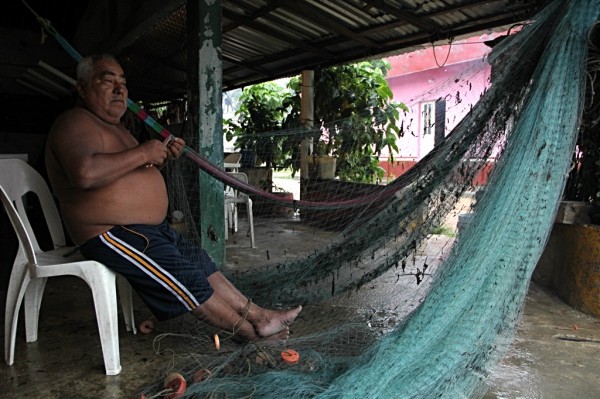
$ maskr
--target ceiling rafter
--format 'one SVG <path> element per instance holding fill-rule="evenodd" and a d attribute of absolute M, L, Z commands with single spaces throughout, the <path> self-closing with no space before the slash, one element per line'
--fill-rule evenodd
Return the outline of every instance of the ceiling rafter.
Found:
<path fill-rule="evenodd" d="M 243 69 L 248 70 L 260 75 L 269 76 L 271 72 L 263 68 L 258 68 L 253 65 L 249 63 L 244 63 L 237 61 L 230 57 L 226 55 L 223 55 L 223 61 L 232 64 L 241 69 Z M 223 73 L 225 74 L 226 72 L 224 69 Z"/>
<path fill-rule="evenodd" d="M 371 48 L 377 48 L 378 44 L 370 39 L 366 38 L 343 25 L 339 23 L 335 20 L 324 15 L 322 11 L 307 3 L 301 5 L 301 3 L 289 1 L 282 4 L 282 7 L 295 12 L 305 17 L 310 20 L 319 24 L 340 35 Z"/>
<path fill-rule="evenodd" d="M 449 26 L 442 30 L 436 26 L 436 33 L 433 37 L 431 32 L 419 32 L 411 35 L 399 40 L 393 40 L 386 42 L 380 42 L 378 48 L 382 50 L 389 51 L 395 46 L 407 44 L 416 45 L 418 41 L 422 40 L 429 37 L 433 38 L 430 42 L 439 40 L 450 39 L 449 35 L 444 36 L 443 32 L 447 32 L 453 28 Z M 503 25 L 515 22 L 511 12 L 480 20 L 484 22 L 479 24 L 467 25 L 471 29 L 488 29 L 497 23 Z M 292 49 L 265 57 L 256 59 L 243 64 L 239 64 L 240 67 L 251 67 L 265 63 L 269 63 L 281 58 L 289 57 L 295 54 L 296 50 Z M 403 20 L 362 30 L 356 33 L 363 37 L 370 35 L 376 32 L 405 26 L 410 23 Z M 432 12 L 424 15 L 425 18 L 438 17 L 442 16 L 465 9 L 466 6 L 458 6 L 450 7 L 441 11 Z M 330 39 L 312 43 L 313 46 L 326 47 L 338 44 L 343 42 L 343 37 L 335 37 Z M 469 3 L 473 6 L 479 6 L 486 4 L 497 2 L 498 0 L 478 0 Z M 350 52 L 351 56 L 367 57 L 373 53 L 359 50 L 355 52 Z M 453 36 L 458 36 L 462 34 L 469 33 L 468 29 L 454 32 Z M 338 56 L 330 60 L 336 62 L 347 62 Z M 319 64 L 324 64 L 322 60 Z"/>
<path fill-rule="evenodd" d="M 515 23 L 514 19 L 510 17 L 501 19 L 491 18 L 486 22 L 479 23 L 471 25 L 467 28 L 457 29 L 452 32 L 454 37 L 469 34 L 474 29 L 482 31 L 502 26 L 506 26 Z M 408 36 L 404 38 L 387 42 L 385 48 L 391 51 L 399 46 L 406 47 L 410 47 L 418 45 L 423 45 L 423 39 L 430 37 L 423 33 L 419 33 L 419 34 Z M 446 38 L 451 40 L 451 37 Z"/>
<path fill-rule="evenodd" d="M 303 64 L 305 68 L 325 67 L 358 59 L 367 59 L 378 54 L 367 52 L 360 48 L 357 48 L 352 51 L 347 52 L 344 57 L 340 56 L 328 63 L 318 58 L 311 58 L 303 59 Z M 462 29 L 455 29 L 452 36 L 458 36 L 470 33 L 472 29 L 479 30 L 485 30 L 500 26 L 506 26 L 515 23 L 514 17 L 509 14 L 498 17 L 491 17 L 480 20 L 480 23 L 475 24 L 470 24 Z M 392 52 L 400 47 L 409 47 L 426 45 L 431 42 L 425 41 L 432 36 L 426 32 L 419 32 L 397 40 L 391 40 L 382 44 L 378 50 L 385 52 Z M 259 59 L 253 61 L 244 65 L 245 68 L 249 65 L 259 65 L 273 62 L 278 59 L 295 56 L 294 50 L 290 50 Z M 228 85 L 228 89 L 241 87 L 249 83 L 248 79 L 238 78 L 230 81 Z M 299 73 L 299 69 L 293 66 L 284 70 L 280 70 L 281 76 L 288 76 Z M 331 39 L 320 44 L 327 46 L 339 39 Z M 266 78 L 257 80 L 257 82 L 268 80 Z"/>
<path fill-rule="evenodd" d="M 332 58 L 333 56 L 330 52 L 295 39 L 279 30 L 277 30 L 270 28 L 259 22 L 253 19 L 249 19 L 245 17 L 223 9 L 223 16 L 236 22 L 239 26 L 243 26 L 258 31 L 276 39 L 284 41 L 292 45 L 305 50 L 311 52 L 321 55 L 327 58 Z"/>
<path fill-rule="evenodd" d="M 268 1 L 266 6 L 260 8 L 256 11 L 252 12 L 245 16 L 246 19 L 250 21 L 266 16 L 280 7 L 280 2 L 278 0 L 274 1 Z M 223 35 L 243 25 L 243 22 L 240 20 L 236 20 L 233 24 L 229 23 L 223 26 Z M 240 8 L 244 9 L 248 8 L 236 1 L 230 0 L 231 3 L 234 4 Z"/>
<path fill-rule="evenodd" d="M 257 0 L 221 0 L 223 20 L 222 33 L 223 88 L 229 89 L 297 74 L 304 70 L 384 57 L 471 35 L 487 30 L 502 28 L 528 20 L 548 0 Z M 79 12 L 70 14 L 65 10 L 71 7 L 68 3 L 56 2 L 52 8 L 45 8 L 44 17 L 70 26 L 78 24 L 76 47 L 87 53 L 110 51 L 133 67 L 127 67 L 128 83 L 134 91 L 136 100 L 145 103 L 150 99 L 160 101 L 162 95 L 171 99 L 186 96 L 187 62 L 187 5 L 191 0 L 170 0 L 136 1 L 137 8 L 128 0 L 122 0 L 122 7 L 114 9 L 111 21 L 116 24 L 115 29 L 107 29 L 106 15 L 95 11 L 103 10 L 115 0 L 81 0 Z M 24 43 L 15 51 L 8 46 L 3 54 L 21 67 L 0 65 L 0 90 L 5 93 L 22 92 L 24 88 L 15 83 L 38 56 L 23 56 L 34 47 L 30 41 L 15 39 L 10 43 Z M 4 25 L 27 29 L 26 37 L 39 34 L 39 25 L 19 23 L 12 16 Z M 63 73 L 72 74 L 73 61 L 60 50 L 61 61 L 51 63 Z M 28 10 L 21 15 L 23 23 L 32 20 Z M 65 15 L 75 15 L 73 20 L 67 20 Z"/>
<path fill-rule="evenodd" d="M 372 7 L 391 15 L 400 20 L 428 32 L 435 32 L 438 28 L 437 24 L 427 19 L 427 16 L 419 16 L 408 10 L 399 8 L 380 0 L 363 0 Z"/>
<path fill-rule="evenodd" d="M 478 7 L 491 6 L 497 3 L 506 3 L 506 1 L 500 0 L 463 0 L 465 1 L 458 2 L 454 4 L 449 5 L 442 10 L 431 13 L 430 16 L 434 16 L 446 14 L 454 12 L 458 12 L 471 9 Z M 501 7 L 506 11 L 511 12 L 518 11 L 519 6 L 517 4 L 513 10 L 507 10 L 505 6 Z M 529 2 L 523 2 L 522 8 L 531 8 L 531 5 L 526 4 Z"/>

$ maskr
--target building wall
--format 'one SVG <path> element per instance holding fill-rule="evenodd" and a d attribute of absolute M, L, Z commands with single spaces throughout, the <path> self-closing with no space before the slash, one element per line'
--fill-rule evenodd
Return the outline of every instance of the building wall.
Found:
<path fill-rule="evenodd" d="M 434 146 L 435 124 L 427 125 L 425 115 L 426 104 L 435 104 L 439 100 L 445 100 L 445 116 L 444 137 L 452 130 L 477 102 L 490 84 L 491 68 L 485 57 L 492 49 L 482 42 L 496 38 L 500 33 L 490 33 L 481 35 L 449 45 L 430 47 L 410 53 L 390 57 L 386 59 L 391 65 L 387 80 L 394 95 L 394 101 L 402 102 L 411 110 L 404 115 L 400 123 L 404 133 L 398 144 L 399 152 L 393 155 L 393 163 L 387 153 L 382 154 L 380 165 L 385 169 L 391 178 L 399 176 L 424 157 Z M 486 175 L 476 178 L 476 184 L 483 184 L 487 181 Z"/>

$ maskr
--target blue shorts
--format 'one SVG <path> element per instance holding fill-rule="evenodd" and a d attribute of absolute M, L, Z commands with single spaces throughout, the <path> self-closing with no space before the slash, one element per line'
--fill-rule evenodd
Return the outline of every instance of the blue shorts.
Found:
<path fill-rule="evenodd" d="M 207 279 L 212 274 L 217 271 L 215 263 L 205 250 L 185 239 L 165 221 L 157 226 L 140 224 L 115 227 L 97 237 L 90 239 L 79 247 L 84 258 L 97 261 L 125 277 L 152 312 L 160 320 L 167 320 L 191 311 L 196 308 L 214 293 Z"/>

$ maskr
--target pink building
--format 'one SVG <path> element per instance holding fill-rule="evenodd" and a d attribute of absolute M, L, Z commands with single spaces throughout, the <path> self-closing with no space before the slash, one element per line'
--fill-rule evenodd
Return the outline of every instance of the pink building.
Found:
<path fill-rule="evenodd" d="M 451 131 L 478 100 L 489 85 L 491 68 L 485 57 L 492 49 L 483 42 L 494 39 L 500 33 L 490 33 L 473 37 L 447 45 L 431 47 L 410 53 L 390 57 L 386 59 L 391 65 L 387 80 L 394 95 L 394 100 L 406 104 L 410 109 L 401 122 L 405 134 L 398 143 L 399 154 L 393 154 L 394 162 L 388 162 L 389 154 L 382 155 L 380 163 L 390 177 L 398 177 L 426 155 L 438 141 Z M 485 182 L 486 178 L 482 176 L 476 180 L 480 184 Z"/>

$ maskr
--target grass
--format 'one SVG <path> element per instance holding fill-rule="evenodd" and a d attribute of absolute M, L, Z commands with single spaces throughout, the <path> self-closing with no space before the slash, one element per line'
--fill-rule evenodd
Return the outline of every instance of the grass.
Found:
<path fill-rule="evenodd" d="M 446 226 L 438 226 L 434 227 L 431 233 L 434 234 L 439 235 L 443 235 L 449 237 L 456 237 L 456 233 L 455 230 L 450 227 Z"/>
<path fill-rule="evenodd" d="M 299 176 L 299 170 L 296 174 L 294 178 L 292 178 L 292 169 L 287 168 L 289 169 L 278 170 L 274 170 L 273 173 L 273 178 L 282 179 L 297 180 Z"/>

